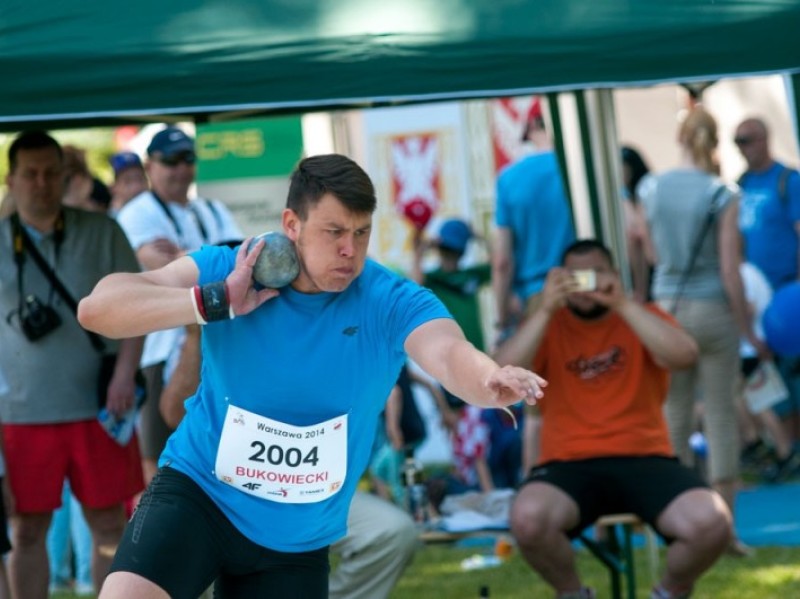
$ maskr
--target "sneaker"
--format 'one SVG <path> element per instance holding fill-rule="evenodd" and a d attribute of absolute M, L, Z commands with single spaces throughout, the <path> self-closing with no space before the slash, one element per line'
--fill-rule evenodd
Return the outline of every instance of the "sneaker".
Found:
<path fill-rule="evenodd" d="M 746 469 L 751 468 L 759 468 L 767 464 L 775 461 L 776 457 L 773 449 L 760 439 L 746 445 L 741 452 L 740 459 L 742 467 Z"/>
<path fill-rule="evenodd" d="M 582 587 L 579 591 L 575 591 L 571 592 L 563 593 L 556 595 L 556 599 L 596 599 L 596 595 L 594 590 L 588 587 Z"/>
<path fill-rule="evenodd" d="M 80 582 L 76 582 L 73 592 L 76 596 L 94 596 L 95 592 L 93 583 Z"/>
<path fill-rule="evenodd" d="M 68 594 L 72 592 L 71 584 L 67 581 L 57 580 L 50 582 L 49 587 L 49 594 Z"/>
<path fill-rule="evenodd" d="M 737 538 L 734 538 L 726 549 L 726 554 L 731 557 L 740 558 L 747 558 L 755 556 L 755 549 L 747 545 Z"/>
<path fill-rule="evenodd" d="M 691 595 L 692 589 L 676 594 L 672 593 L 659 584 L 654 587 L 653 588 L 650 595 L 650 599 L 688 599 Z"/>
<path fill-rule="evenodd" d="M 776 483 L 783 482 L 796 477 L 800 474 L 800 452 L 796 451 L 792 451 L 790 455 L 783 459 L 777 459 L 774 464 L 766 468 L 762 472 L 762 476 L 765 481 L 769 483 Z"/>

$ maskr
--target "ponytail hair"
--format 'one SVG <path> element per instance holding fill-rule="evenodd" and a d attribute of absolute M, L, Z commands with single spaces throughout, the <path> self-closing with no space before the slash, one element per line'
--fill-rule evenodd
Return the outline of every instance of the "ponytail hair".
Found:
<path fill-rule="evenodd" d="M 682 123 L 679 132 L 679 141 L 689 152 L 695 166 L 709 173 L 719 175 L 720 169 L 715 152 L 718 141 L 718 133 L 717 124 L 713 116 L 700 106 L 695 106 L 690 111 Z"/>

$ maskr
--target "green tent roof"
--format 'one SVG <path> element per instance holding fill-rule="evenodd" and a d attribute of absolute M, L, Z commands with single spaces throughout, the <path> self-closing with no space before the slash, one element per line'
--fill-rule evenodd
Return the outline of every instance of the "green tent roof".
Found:
<path fill-rule="evenodd" d="M 242 115 L 260 111 L 324 109 L 339 107 L 517 94 L 580 87 L 613 87 L 638 83 L 800 70 L 800 0 L 394 0 L 137 0 L 130 2 L 4 0 L 0 11 L 0 129 L 17 129 L 37 123 L 47 127 L 150 120 L 166 116 L 202 118 L 215 114 Z"/>

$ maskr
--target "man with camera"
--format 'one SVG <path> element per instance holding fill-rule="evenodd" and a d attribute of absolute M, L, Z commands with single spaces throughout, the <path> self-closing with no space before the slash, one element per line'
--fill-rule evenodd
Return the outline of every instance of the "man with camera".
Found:
<path fill-rule="evenodd" d="M 497 363 L 533 367 L 549 381 L 548 394 L 537 403 L 542 419 L 540 459 L 521 486 L 510 513 L 510 526 L 525 559 L 562 598 L 594 598 L 593 591 L 581 586 L 570 541 L 603 514 L 632 512 L 651 525 L 668 543 L 665 573 L 650 595 L 652 599 L 688 598 L 695 581 L 723 552 L 731 540 L 731 516 L 722 498 L 675 458 L 662 409 L 668 389 L 669 370 L 690 367 L 699 352 L 695 341 L 655 305 L 642 305 L 625 295 L 608 248 L 595 240 L 581 240 L 565 249 L 561 267 L 550 269 L 538 309 L 498 351 Z"/>
<path fill-rule="evenodd" d="M 0 323 L 0 367 L 8 380 L 9 391 L 0 397 L 0 415 L 11 495 L 12 550 L 9 562 L 13 597 L 46 598 L 48 593 L 46 535 L 53 512 L 60 504 L 65 478 L 82 505 L 93 539 L 93 578 L 99 589 L 111 563 L 108 548 L 116 547 L 125 524 L 123 501 L 140 491 L 143 485 L 137 441 L 120 446 L 102 429 L 97 420 L 100 398 L 104 396 L 109 413 L 121 414 L 133 407 L 135 399 L 134 377 L 141 351 L 142 338 L 115 341 L 90 335 L 78 324 L 73 307 L 108 273 L 139 270 L 135 256 L 121 228 L 107 216 L 62 206 L 63 154 L 58 142 L 41 130 L 21 133 L 9 147 L 9 169 L 6 182 L 17 212 L 0 221 L 0 306 L 4 317 Z M 108 387 L 99 389 L 101 352 L 118 355 Z"/>
<path fill-rule="evenodd" d="M 195 179 L 197 158 L 194 140 L 179 127 L 171 126 L 156 132 L 147 148 L 147 160 L 144 166 L 152 187 L 133 198 L 120 210 L 117 219 L 134 249 L 138 260 L 144 270 L 155 270 L 188 252 L 198 250 L 202 245 L 242 239 L 243 235 L 225 204 L 220 201 L 190 196 L 191 187 Z M 152 400 L 145 403 L 139 418 L 139 443 L 145 480 L 148 484 L 157 471 L 157 461 L 172 430 L 164 421 L 158 410 L 159 399 L 168 376 L 166 366 L 173 356 L 179 354 L 183 339 L 183 328 L 155 332 L 147 336 L 141 361 L 142 371 L 146 380 L 148 395 Z"/>

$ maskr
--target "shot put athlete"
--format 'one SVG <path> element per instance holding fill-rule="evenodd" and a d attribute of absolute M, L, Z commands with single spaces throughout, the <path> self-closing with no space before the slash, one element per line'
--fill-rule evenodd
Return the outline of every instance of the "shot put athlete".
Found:
<path fill-rule="evenodd" d="M 301 268 L 297 279 L 280 291 L 253 285 L 253 267 L 265 243 L 245 241 L 240 248 L 206 247 L 153 272 L 109 275 L 80 304 L 79 317 L 83 326 L 111 337 L 133 337 L 164 328 L 207 322 L 202 331 L 203 364 L 198 392 L 186 402 L 186 414 L 160 458 L 160 468 L 128 526 L 100 598 L 196 598 L 214 579 L 218 597 L 326 598 L 329 545 L 345 534 L 348 508 L 358 480 L 366 466 L 374 436 L 376 420 L 407 355 L 457 396 L 483 407 L 502 407 L 524 400 L 532 404 L 543 395 L 545 381 L 531 371 L 513 366 L 501 367 L 471 345 L 434 295 L 366 258 L 376 198 L 368 175 L 349 158 L 333 154 L 303 159 L 293 173 L 281 226 L 295 246 Z"/>

